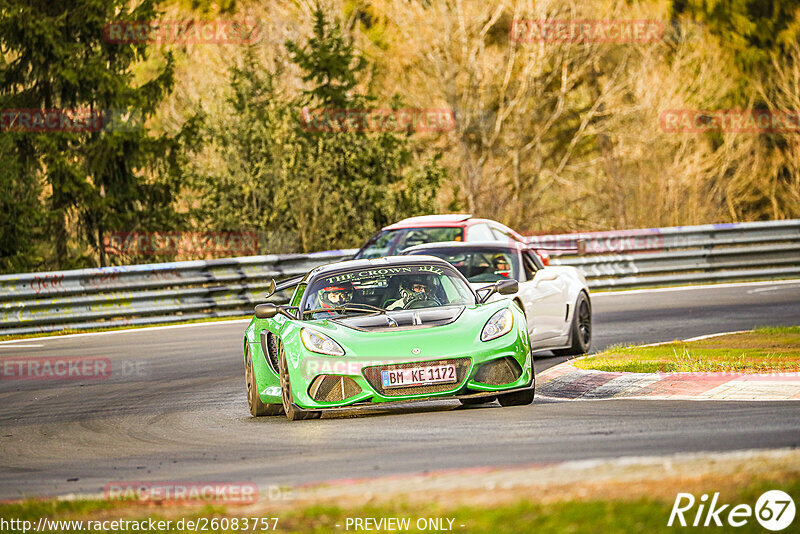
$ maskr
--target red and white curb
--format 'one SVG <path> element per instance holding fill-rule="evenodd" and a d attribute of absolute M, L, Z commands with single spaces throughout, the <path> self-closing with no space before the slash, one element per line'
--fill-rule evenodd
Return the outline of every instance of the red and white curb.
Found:
<path fill-rule="evenodd" d="M 577 369 L 573 359 L 546 370 L 537 376 L 536 394 L 540 397 L 574 400 L 624 399 L 635 398 L 688 400 L 800 400 L 800 372 L 772 373 L 702 372 L 698 373 L 684 372 L 662 373 L 611 372 Z M 703 336 L 683 341 L 692 341 L 713 336 Z"/>

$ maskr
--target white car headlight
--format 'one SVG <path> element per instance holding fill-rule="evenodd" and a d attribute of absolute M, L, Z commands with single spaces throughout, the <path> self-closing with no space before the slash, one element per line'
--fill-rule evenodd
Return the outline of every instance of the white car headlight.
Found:
<path fill-rule="evenodd" d="M 310 351 L 335 356 L 343 356 L 345 353 L 344 349 L 335 341 L 327 335 L 304 328 L 301 331 L 301 339 L 305 347 Z"/>
<path fill-rule="evenodd" d="M 513 313 L 507 308 L 497 312 L 488 320 L 481 333 L 481 341 L 488 341 L 499 337 L 509 332 L 513 326 Z"/>

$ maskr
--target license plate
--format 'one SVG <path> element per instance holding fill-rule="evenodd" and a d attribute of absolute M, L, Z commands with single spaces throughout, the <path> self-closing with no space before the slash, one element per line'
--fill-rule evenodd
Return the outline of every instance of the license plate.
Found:
<path fill-rule="evenodd" d="M 456 367 L 453 363 L 446 365 L 442 365 L 391 370 L 385 370 L 381 371 L 382 379 L 382 384 L 384 388 L 405 387 L 439 383 L 452 383 L 457 382 L 456 371 Z"/>

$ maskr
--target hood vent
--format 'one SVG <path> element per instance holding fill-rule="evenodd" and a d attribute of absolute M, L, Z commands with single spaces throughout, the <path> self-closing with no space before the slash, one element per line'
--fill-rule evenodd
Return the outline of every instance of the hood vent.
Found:
<path fill-rule="evenodd" d="M 390 311 L 384 314 L 364 315 L 334 319 L 339 324 L 362 331 L 396 331 L 441 326 L 453 323 L 462 314 L 464 306 L 447 306 L 427 309 L 423 308 L 411 310 Z"/>

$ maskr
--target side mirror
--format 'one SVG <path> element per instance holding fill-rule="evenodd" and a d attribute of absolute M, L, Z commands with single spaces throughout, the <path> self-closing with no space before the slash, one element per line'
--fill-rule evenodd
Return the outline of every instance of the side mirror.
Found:
<path fill-rule="evenodd" d="M 273 317 L 278 314 L 280 310 L 276 304 L 272 303 L 264 303 L 256 306 L 255 309 L 255 314 L 256 318 L 263 319 L 268 319 Z"/>
<path fill-rule="evenodd" d="M 493 285 L 481 288 L 477 291 L 486 291 L 484 295 L 479 295 L 479 302 L 484 303 L 488 301 L 491 296 L 495 293 L 503 295 L 511 295 L 517 293 L 519 289 L 518 281 L 509 279 L 510 280 L 500 280 L 494 283 Z"/>
<path fill-rule="evenodd" d="M 519 285 L 517 280 L 503 280 L 496 282 L 495 287 L 495 291 L 502 295 L 511 295 L 517 293 L 519 290 Z"/>

